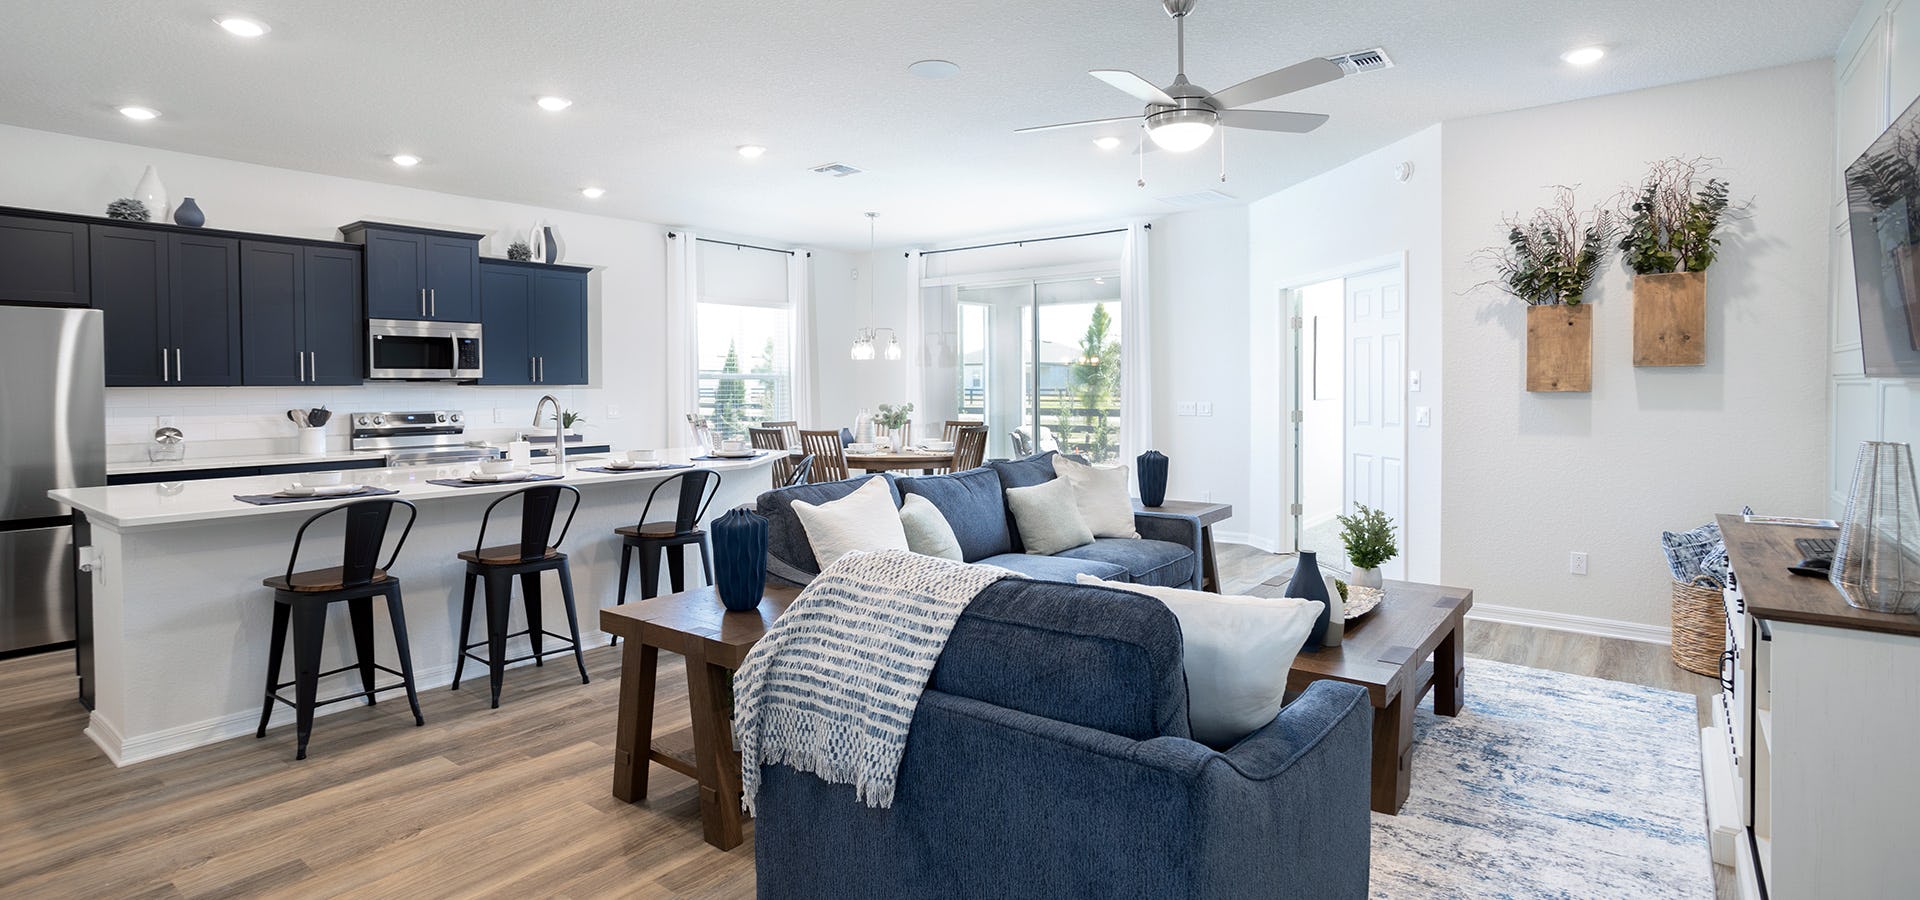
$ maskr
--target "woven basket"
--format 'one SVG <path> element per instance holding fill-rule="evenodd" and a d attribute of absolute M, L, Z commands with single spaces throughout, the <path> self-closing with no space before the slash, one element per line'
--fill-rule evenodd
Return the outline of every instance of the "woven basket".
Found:
<path fill-rule="evenodd" d="M 1691 583 L 1673 581 L 1671 615 L 1672 634 L 1671 653 L 1674 664 L 1694 673 L 1715 677 L 1720 675 L 1721 656 L 1725 650 L 1726 620 L 1721 586 L 1712 578 L 1702 575 L 1695 578 Z"/>

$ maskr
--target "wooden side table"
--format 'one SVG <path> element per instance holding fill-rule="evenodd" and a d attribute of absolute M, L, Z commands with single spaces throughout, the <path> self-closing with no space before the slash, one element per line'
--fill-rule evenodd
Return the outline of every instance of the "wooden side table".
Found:
<path fill-rule="evenodd" d="M 1219 594 L 1221 589 L 1211 526 L 1232 516 L 1232 506 L 1225 503 L 1173 500 L 1164 500 L 1159 507 L 1145 507 L 1136 497 L 1134 501 L 1136 510 L 1194 516 L 1200 520 L 1201 525 L 1202 589 Z"/>
<path fill-rule="evenodd" d="M 711 586 L 600 610 L 600 629 L 626 639 L 623 655 L 612 794 L 626 803 L 646 799 L 649 762 L 655 762 L 698 781 L 704 837 L 713 846 L 727 851 L 743 843 L 739 755 L 732 748 L 728 702 L 731 678 L 753 646 L 798 595 L 800 589 L 769 585 L 757 611 L 727 612 Z M 693 732 L 692 743 L 652 740 L 657 665 L 661 649 L 682 655 L 685 659 Z"/>

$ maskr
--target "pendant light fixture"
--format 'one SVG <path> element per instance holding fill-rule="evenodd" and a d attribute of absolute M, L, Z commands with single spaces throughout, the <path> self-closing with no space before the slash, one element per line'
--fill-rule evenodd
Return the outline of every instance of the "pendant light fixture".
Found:
<path fill-rule="evenodd" d="M 876 359 L 875 343 L 879 332 L 884 331 L 889 334 L 889 342 L 884 351 L 884 357 L 891 361 L 901 360 L 903 354 L 894 330 L 887 327 L 864 327 L 856 329 L 856 337 L 851 347 L 850 358 L 856 361 L 866 361 Z M 869 221 L 869 272 L 866 309 L 869 320 L 872 314 L 874 293 L 872 273 L 877 261 L 875 234 L 877 212 L 870 211 L 865 214 Z"/>

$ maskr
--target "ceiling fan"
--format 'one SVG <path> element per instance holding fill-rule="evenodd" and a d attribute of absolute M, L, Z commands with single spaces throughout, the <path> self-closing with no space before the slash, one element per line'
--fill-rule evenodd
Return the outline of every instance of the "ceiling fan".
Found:
<path fill-rule="evenodd" d="M 1189 82 L 1184 72 L 1184 18 L 1191 12 L 1196 0 L 1161 0 L 1167 12 L 1176 22 L 1178 71 L 1174 82 L 1163 90 L 1132 72 L 1121 70 L 1093 70 L 1089 74 L 1148 104 L 1142 114 L 1017 129 L 1021 133 L 1143 120 L 1152 144 L 1171 152 L 1186 152 L 1205 144 L 1218 126 L 1288 133 L 1307 133 L 1323 125 L 1330 117 L 1322 114 L 1241 109 L 1237 108 L 1337 80 L 1345 74 L 1340 64 L 1318 57 L 1264 74 L 1213 93 Z"/>

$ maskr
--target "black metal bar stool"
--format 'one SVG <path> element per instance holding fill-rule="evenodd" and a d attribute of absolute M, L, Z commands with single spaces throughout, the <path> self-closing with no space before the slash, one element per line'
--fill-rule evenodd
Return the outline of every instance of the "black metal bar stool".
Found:
<path fill-rule="evenodd" d="M 675 593 L 684 591 L 684 552 L 678 548 L 691 544 L 698 544 L 706 582 L 711 585 L 713 577 L 710 555 L 705 532 L 697 527 L 718 490 L 721 479 L 717 473 L 704 469 L 692 469 L 661 480 L 650 493 L 638 524 L 614 529 L 623 541 L 617 605 L 623 605 L 634 551 L 640 551 L 642 600 L 659 595 L 659 570 L 663 549 L 676 548 L 667 558 L 671 587 Z M 648 523 L 654 501 L 661 489 L 675 483 L 679 488 L 674 521 Z"/>
<path fill-rule="evenodd" d="M 492 708 L 498 708 L 505 665 L 530 659 L 543 666 L 545 636 L 568 642 L 575 656 L 583 684 L 590 681 L 584 663 L 567 555 L 557 549 L 564 539 L 580 503 L 580 491 L 567 484 L 541 484 L 505 495 L 487 506 L 475 550 L 457 554 L 467 563 L 460 635 L 453 690 L 460 688 L 464 664 L 469 659 L 489 665 Z M 542 630 L 540 573 L 557 570 L 571 637 Z M 514 498 L 520 499 L 522 516 L 520 540 L 518 544 L 484 547 L 490 516 L 501 503 Z M 485 582 L 487 640 L 468 643 L 477 583 L 482 578 Z M 520 577 L 528 628 L 508 634 L 513 577 Z M 571 494 L 572 505 L 558 537 L 549 541 L 561 493 Z M 527 635 L 532 649 L 530 655 L 506 658 L 506 643 L 510 638 Z M 468 652 L 484 644 L 489 652 L 485 659 Z"/>
<path fill-rule="evenodd" d="M 264 703 L 256 737 L 264 739 L 276 700 L 296 709 L 298 759 L 305 759 L 316 707 L 362 697 L 372 706 L 377 693 L 404 687 L 417 726 L 424 724 L 416 692 L 399 580 L 389 574 L 418 514 L 411 502 L 385 497 L 344 504 L 310 516 L 298 529 L 285 574 L 262 580 L 274 593 L 275 606 Z M 337 512 L 346 515 L 341 566 L 300 572 L 294 571 L 306 531 L 316 522 Z M 357 662 L 331 671 L 319 671 L 326 615 L 330 603 L 347 601 Z M 400 665 L 399 671 L 375 663 L 371 597 L 385 596 Z M 356 670 L 361 676 L 362 691 L 322 700 L 316 698 L 319 678 Z M 405 507 L 409 517 L 385 564 L 375 565 L 395 506 Z M 294 639 L 295 677 L 290 683 L 278 681 L 289 628 Z M 402 678 L 400 683 L 375 687 L 375 670 Z M 295 687 L 295 699 L 290 701 L 278 693 L 289 685 Z"/>

